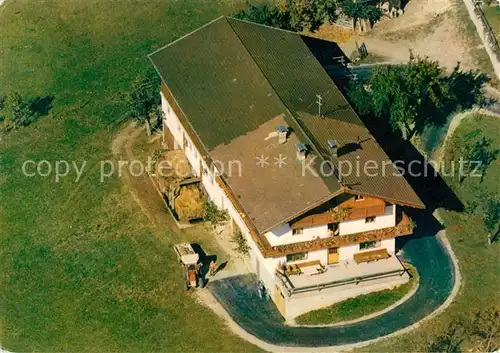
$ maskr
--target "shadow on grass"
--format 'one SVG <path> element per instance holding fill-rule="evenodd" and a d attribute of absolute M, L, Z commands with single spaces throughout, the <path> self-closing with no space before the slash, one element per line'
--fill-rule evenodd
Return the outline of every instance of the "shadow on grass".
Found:
<path fill-rule="evenodd" d="M 52 104 L 55 98 L 52 94 L 48 96 L 44 96 L 44 97 L 39 96 L 34 98 L 30 100 L 29 105 L 29 107 L 32 112 L 38 116 L 47 116 L 52 108 L 54 108 Z"/>

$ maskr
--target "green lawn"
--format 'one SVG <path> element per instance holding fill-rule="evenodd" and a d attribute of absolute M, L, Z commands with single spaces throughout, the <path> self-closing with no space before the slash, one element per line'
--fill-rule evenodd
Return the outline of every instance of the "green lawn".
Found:
<path fill-rule="evenodd" d="M 483 11 L 487 20 L 489 24 L 492 28 L 496 36 L 497 40 L 500 40 L 500 5 L 496 5 L 498 6 L 490 6 L 483 8 Z"/>
<path fill-rule="evenodd" d="M 75 352 L 134 351 L 199 351 L 216 352 L 240 350 L 247 351 L 257 349 L 231 334 L 211 311 L 197 304 L 194 297 L 185 293 L 181 273 L 173 254 L 172 244 L 180 238 L 168 229 L 159 229 L 151 225 L 115 176 L 104 183 L 99 182 L 99 161 L 112 158 L 110 143 L 123 118 L 124 108 L 121 93 L 127 91 L 133 78 L 148 66 L 147 54 L 222 14 L 229 14 L 244 5 L 244 0 L 210 1 L 203 0 L 93 1 L 89 0 L 47 1 L 7 1 L 0 9 L 0 95 L 16 90 L 26 97 L 51 95 L 55 97 L 51 114 L 32 125 L 9 134 L 0 141 L 0 323 L 0 343 L 10 351 L 71 351 Z M 74 175 L 56 183 L 53 177 L 25 177 L 21 171 L 22 162 L 29 159 L 54 161 L 62 159 L 79 162 L 88 161 L 80 183 L 74 183 Z"/>
<path fill-rule="evenodd" d="M 416 269 L 407 264 L 411 277 L 408 282 L 392 289 L 384 290 L 378 292 L 365 295 L 361 295 L 335 304 L 326 308 L 312 311 L 297 317 L 296 323 L 302 325 L 334 324 L 340 322 L 354 320 L 381 311 L 395 303 L 409 293 L 414 286 L 418 283 L 418 275 Z"/>
<path fill-rule="evenodd" d="M 500 283 L 498 279 L 500 272 L 500 240 L 487 246 L 487 236 L 483 226 L 482 214 L 470 215 L 464 212 L 460 213 L 440 210 L 440 215 L 446 224 L 446 234 L 459 261 L 459 266 L 462 277 L 462 287 L 457 297 L 446 311 L 442 314 L 413 331 L 393 339 L 387 339 L 360 350 L 368 352 L 381 352 L 408 351 L 411 346 L 413 351 L 421 351 L 428 347 L 428 343 L 448 329 L 453 323 L 478 311 L 495 306 L 500 308 L 500 300 L 498 296 L 500 289 Z M 480 182 L 479 178 L 467 179 L 461 184 L 451 177 L 446 180 L 464 204 L 477 198 L 477 191 L 481 190 L 491 195 L 500 196 L 500 164 L 498 159 L 489 166 L 485 174 L 484 181 Z M 464 119 L 454 134 L 464 136 L 478 129 L 487 137 L 493 140 L 495 149 L 500 149 L 500 119 L 491 117 L 476 116 Z M 470 343 L 466 341 L 463 348 L 467 348 Z"/>

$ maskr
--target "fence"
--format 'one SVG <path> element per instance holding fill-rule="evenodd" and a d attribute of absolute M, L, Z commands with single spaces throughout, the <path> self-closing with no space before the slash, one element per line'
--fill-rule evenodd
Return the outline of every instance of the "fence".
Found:
<path fill-rule="evenodd" d="M 483 43 L 488 54 L 494 69 L 496 75 L 500 79 L 500 46 L 498 41 L 493 30 L 487 21 L 484 13 L 481 7 L 481 2 L 476 0 L 463 0 L 469 13 L 469 15 L 475 26 L 477 30 L 479 36 Z"/>

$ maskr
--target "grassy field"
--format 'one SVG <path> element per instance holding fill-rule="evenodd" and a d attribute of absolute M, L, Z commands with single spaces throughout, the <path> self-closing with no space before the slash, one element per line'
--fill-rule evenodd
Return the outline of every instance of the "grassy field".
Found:
<path fill-rule="evenodd" d="M 498 278 L 500 271 L 500 262 L 497 257 L 500 252 L 500 241 L 487 246 L 487 236 L 483 226 L 482 214 L 471 215 L 464 212 L 460 213 L 441 210 L 440 215 L 446 224 L 446 234 L 459 261 L 459 266 L 462 277 L 462 286 L 458 295 L 451 305 L 444 313 L 413 331 L 394 339 L 384 340 L 361 350 L 368 352 L 408 351 L 409 347 L 414 351 L 423 351 L 429 343 L 448 329 L 453 323 L 478 311 L 495 306 L 500 306 L 500 300 L 498 296 L 500 285 Z M 491 195 L 500 196 L 500 165 L 497 160 L 491 164 L 485 174 L 484 181 L 480 182 L 479 178 L 467 179 L 460 184 L 457 180 L 450 177 L 447 181 L 464 204 L 476 198 L 478 188 Z M 495 148 L 500 149 L 500 126 L 498 118 L 479 116 L 464 119 L 454 134 L 464 136 L 478 129 L 488 138 L 493 139 Z M 462 348 L 467 348 L 467 341 Z"/>
<path fill-rule="evenodd" d="M 409 293 L 414 286 L 418 283 L 418 274 L 415 268 L 409 266 L 409 272 L 411 276 L 410 280 L 406 283 L 395 288 L 365 295 L 361 295 L 335 304 L 326 308 L 312 311 L 297 317 L 296 323 L 302 325 L 307 325 L 330 324 L 346 321 L 354 320 L 375 313 L 384 309 L 395 303 Z"/>
<path fill-rule="evenodd" d="M 495 33 L 497 40 L 500 40 L 500 5 L 496 5 L 498 6 L 490 6 L 483 8 L 483 11 L 485 15 L 487 21 L 492 28 Z"/>
<path fill-rule="evenodd" d="M 99 161 L 113 158 L 110 148 L 111 141 L 123 118 L 124 108 L 121 94 L 129 89 L 132 78 L 150 64 L 145 55 L 222 14 L 229 14 L 244 5 L 244 0 L 210 1 L 202 0 L 94 1 L 88 0 L 48 1 L 24 1 L 8 0 L 0 9 L 0 95 L 16 90 L 26 97 L 54 95 L 52 112 L 31 126 L 14 132 L 0 139 L 0 256 L 0 343 L 10 351 L 72 351 L 76 352 L 133 351 L 255 351 L 255 347 L 232 335 L 211 311 L 197 304 L 194 297 L 185 293 L 180 269 L 175 260 L 171 245 L 180 238 L 168 229 L 154 227 L 142 214 L 116 175 L 102 183 L 99 179 Z M 24 160 L 35 160 L 88 162 L 82 177 L 76 184 L 74 171 L 57 183 L 52 175 L 45 177 L 26 177 L 20 172 Z"/>

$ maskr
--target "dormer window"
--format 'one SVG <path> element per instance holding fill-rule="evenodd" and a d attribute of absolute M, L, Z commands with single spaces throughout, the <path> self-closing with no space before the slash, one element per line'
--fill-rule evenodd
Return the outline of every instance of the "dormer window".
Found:
<path fill-rule="evenodd" d="M 299 235 L 303 234 L 303 228 L 296 228 L 292 230 L 292 235 Z"/>
<path fill-rule="evenodd" d="M 354 201 L 363 201 L 365 199 L 364 196 L 360 195 L 355 195 L 354 199 L 356 200 Z"/>

